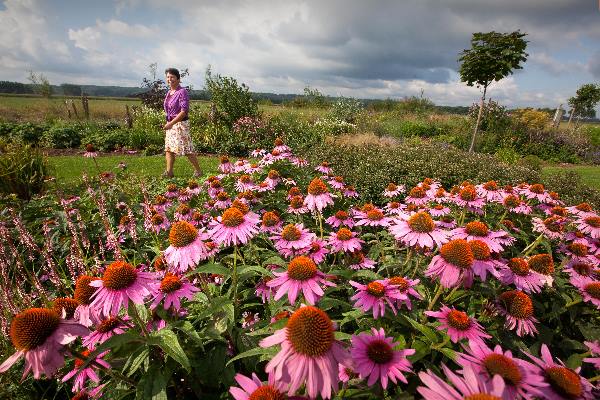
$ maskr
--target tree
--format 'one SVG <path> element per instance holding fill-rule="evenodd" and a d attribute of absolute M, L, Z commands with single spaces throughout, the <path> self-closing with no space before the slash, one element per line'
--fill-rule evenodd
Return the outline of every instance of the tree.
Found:
<path fill-rule="evenodd" d="M 569 120 L 569 125 L 574 115 L 580 117 L 588 117 L 592 118 L 596 116 L 595 106 L 600 102 L 600 86 L 595 84 L 583 84 L 576 92 L 576 96 L 570 98 L 568 102 L 571 107 L 571 112 Z"/>
<path fill-rule="evenodd" d="M 228 77 L 217 74 L 213 74 L 209 65 L 205 74 L 205 89 L 210 93 L 210 97 L 216 112 L 217 119 L 226 125 L 231 128 L 236 121 L 242 117 L 256 117 L 259 115 L 257 103 L 253 99 L 248 86 L 244 84 L 238 84 L 237 80 L 232 77 Z"/>
<path fill-rule="evenodd" d="M 52 94 L 52 87 L 47 77 L 40 73 L 39 75 L 35 73 L 31 70 L 28 70 L 29 74 L 28 79 L 32 84 L 34 93 L 46 98 L 50 98 Z"/>
<path fill-rule="evenodd" d="M 469 86 L 476 86 L 483 89 L 477 121 L 474 129 L 469 152 L 473 150 L 488 86 L 494 81 L 498 81 L 509 75 L 516 69 L 522 69 L 521 63 L 525 61 L 528 55 L 525 51 L 528 42 L 522 38 L 527 35 L 518 31 L 507 33 L 492 32 L 483 33 L 474 33 L 471 42 L 471 49 L 462 50 L 459 60 L 461 64 L 459 71 L 462 80 Z"/>

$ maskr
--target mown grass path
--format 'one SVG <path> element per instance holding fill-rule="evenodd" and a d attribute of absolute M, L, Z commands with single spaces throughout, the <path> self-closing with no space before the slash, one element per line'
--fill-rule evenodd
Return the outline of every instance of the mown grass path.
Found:
<path fill-rule="evenodd" d="M 580 165 L 576 165 L 572 166 L 558 166 L 544 167 L 542 171 L 543 175 L 550 175 L 560 171 L 573 171 L 577 173 L 581 176 L 583 182 L 591 187 L 595 188 L 600 190 L 600 166 Z"/>

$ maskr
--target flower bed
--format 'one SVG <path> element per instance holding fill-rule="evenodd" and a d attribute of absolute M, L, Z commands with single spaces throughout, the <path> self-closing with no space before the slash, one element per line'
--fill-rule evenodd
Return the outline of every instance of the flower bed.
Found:
<path fill-rule="evenodd" d="M 311 167 L 278 139 L 272 152 L 254 151 L 250 160 L 221 160 L 219 175 L 181 187 L 171 182 L 158 194 L 142 186 L 136 195 L 126 195 L 115 176 L 87 180 L 88 190 L 80 196 L 45 203 L 34 216 L 7 209 L 0 227 L 1 329 L 15 348 L 0 366 L 0 372 L 14 371 L 24 358 L 24 376 L 59 377 L 77 398 L 224 398 L 227 391 L 236 399 L 331 398 L 374 398 L 414 396 L 430 399 L 598 398 L 595 386 L 600 362 L 600 288 L 600 218 L 588 204 L 567 205 L 538 183 L 503 187 L 493 181 L 484 183 L 464 182 L 449 189 L 428 177 L 412 187 L 381 181 L 382 204 L 359 203 L 359 195 L 327 161 Z"/>

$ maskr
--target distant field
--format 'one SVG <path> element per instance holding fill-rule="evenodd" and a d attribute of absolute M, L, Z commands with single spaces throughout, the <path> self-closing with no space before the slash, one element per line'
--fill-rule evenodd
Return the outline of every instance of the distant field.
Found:
<path fill-rule="evenodd" d="M 543 174 L 548 175 L 561 171 L 565 171 L 570 170 L 578 173 L 581 177 L 583 182 L 590 186 L 600 190 L 600 166 L 570 166 L 566 167 L 556 166 L 551 167 L 545 167 L 542 172 Z"/>

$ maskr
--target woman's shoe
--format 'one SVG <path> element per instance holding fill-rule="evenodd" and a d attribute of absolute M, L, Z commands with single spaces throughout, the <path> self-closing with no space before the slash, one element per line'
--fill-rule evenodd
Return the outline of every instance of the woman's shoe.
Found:
<path fill-rule="evenodd" d="M 163 178 L 173 178 L 174 176 L 174 174 L 172 173 L 170 174 L 166 171 L 164 171 L 162 175 Z"/>

